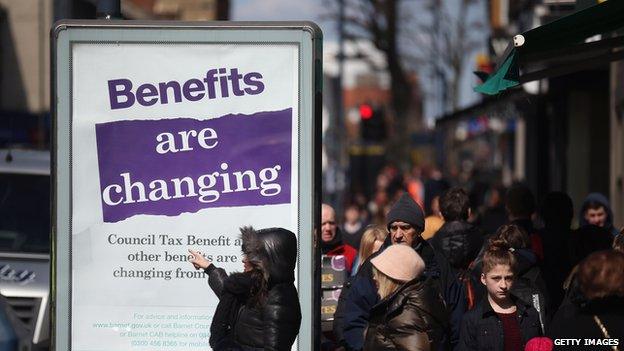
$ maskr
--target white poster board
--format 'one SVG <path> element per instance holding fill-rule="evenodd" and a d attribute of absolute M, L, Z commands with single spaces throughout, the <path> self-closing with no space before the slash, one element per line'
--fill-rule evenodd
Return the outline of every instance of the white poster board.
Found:
<path fill-rule="evenodd" d="M 58 25 L 55 32 L 56 52 L 55 199 L 57 208 L 55 231 L 56 349 L 83 351 L 107 350 L 209 350 L 210 325 L 218 300 L 207 284 L 207 274 L 188 263 L 188 249 L 198 250 L 227 272 L 242 271 L 239 227 L 250 225 L 256 228 L 283 227 L 297 234 L 299 244 L 298 267 L 295 275 L 304 317 L 296 349 L 311 349 L 313 265 L 312 238 L 316 185 L 314 105 L 312 99 L 315 92 L 313 70 L 315 30 L 304 25 L 279 28 L 266 25 L 251 31 L 249 26 L 230 27 L 173 25 L 155 30 L 151 25 L 127 27 L 124 21 L 98 27 L 75 22 Z"/>

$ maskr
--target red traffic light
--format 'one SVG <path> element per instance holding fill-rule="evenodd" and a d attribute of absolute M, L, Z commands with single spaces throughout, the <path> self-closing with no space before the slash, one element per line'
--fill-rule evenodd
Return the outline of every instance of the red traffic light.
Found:
<path fill-rule="evenodd" d="M 373 115 L 373 110 L 371 106 L 367 104 L 362 104 L 359 106 L 359 110 L 361 119 L 366 120 L 371 119 Z"/>

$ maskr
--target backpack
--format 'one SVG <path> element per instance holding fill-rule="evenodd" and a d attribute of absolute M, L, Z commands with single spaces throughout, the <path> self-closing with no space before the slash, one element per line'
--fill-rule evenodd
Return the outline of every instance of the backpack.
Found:
<path fill-rule="evenodd" d="M 459 269 L 456 275 L 456 278 L 459 284 L 461 291 L 462 296 L 465 300 L 466 311 L 472 310 L 476 305 L 479 301 L 479 295 L 477 289 L 479 283 L 474 276 L 471 271 L 474 269 L 475 261 L 472 261 L 467 269 Z"/>

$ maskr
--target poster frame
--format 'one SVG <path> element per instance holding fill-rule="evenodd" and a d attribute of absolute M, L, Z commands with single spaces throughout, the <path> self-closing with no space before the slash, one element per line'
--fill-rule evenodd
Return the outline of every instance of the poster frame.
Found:
<path fill-rule="evenodd" d="M 71 340 L 72 272 L 71 252 L 72 232 L 71 218 L 72 212 L 72 89 L 71 52 L 73 43 L 85 42 L 98 43 L 145 43 L 154 44 L 197 43 L 268 44 L 293 43 L 299 45 L 299 117 L 298 146 L 299 151 L 298 174 L 298 241 L 299 249 L 297 286 L 302 310 L 302 322 L 296 346 L 298 350 L 317 350 L 320 338 L 320 259 L 315 228 L 320 228 L 321 170 L 322 50 L 322 32 L 315 23 L 306 21 L 269 22 L 203 22 L 163 21 L 96 20 L 63 20 L 55 23 L 51 31 L 51 96 L 52 128 L 51 225 L 50 306 L 51 350 L 72 350 Z M 206 37 L 199 41 L 198 36 Z"/>

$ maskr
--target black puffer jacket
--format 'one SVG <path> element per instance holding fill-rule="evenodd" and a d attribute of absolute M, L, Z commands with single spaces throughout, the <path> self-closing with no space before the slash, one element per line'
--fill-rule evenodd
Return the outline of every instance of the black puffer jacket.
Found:
<path fill-rule="evenodd" d="M 431 278 L 427 281 L 415 280 L 407 283 L 402 286 L 394 293 L 381 301 L 372 308 L 365 340 L 364 350 L 407 350 L 414 351 L 437 350 L 448 323 L 448 316 L 441 294 L 435 294 L 435 290 L 426 287 L 427 282 L 432 283 Z"/>
<path fill-rule="evenodd" d="M 266 299 L 259 305 L 251 303 L 251 299 L 238 306 L 238 312 L 233 314 L 228 324 L 229 338 L 246 349 L 281 350 L 290 350 L 299 331 L 301 320 L 301 311 L 297 293 L 294 283 L 294 271 L 297 254 L 297 245 L 295 235 L 290 231 L 280 228 L 272 228 L 256 231 L 249 227 L 241 229 L 243 244 L 242 248 L 248 259 L 254 265 L 260 267 L 267 284 Z M 209 285 L 221 300 L 223 295 L 229 293 L 224 287 L 241 284 L 233 284 L 228 280 L 236 279 L 240 280 L 241 274 L 232 274 L 229 278 L 224 270 L 213 265 L 205 269 L 209 276 Z M 221 349 L 236 348 L 228 344 Z M 214 320 L 221 320 L 220 316 L 215 315 Z"/>
<path fill-rule="evenodd" d="M 462 321 L 458 351 L 504 351 L 504 338 L 502 322 L 485 297 L 474 309 L 466 313 Z M 531 305 L 513 297 L 512 296 L 517 308 L 516 312 L 520 329 L 522 334 L 522 350 L 528 340 L 541 334 L 539 319 L 537 312 Z"/>
<path fill-rule="evenodd" d="M 459 269 L 466 269 L 471 262 L 476 258 L 483 244 L 483 235 L 478 228 L 465 221 L 451 221 L 445 223 L 436 233 L 434 237 L 430 239 L 430 243 L 437 252 L 441 252 L 447 259 L 452 268 Z"/>

